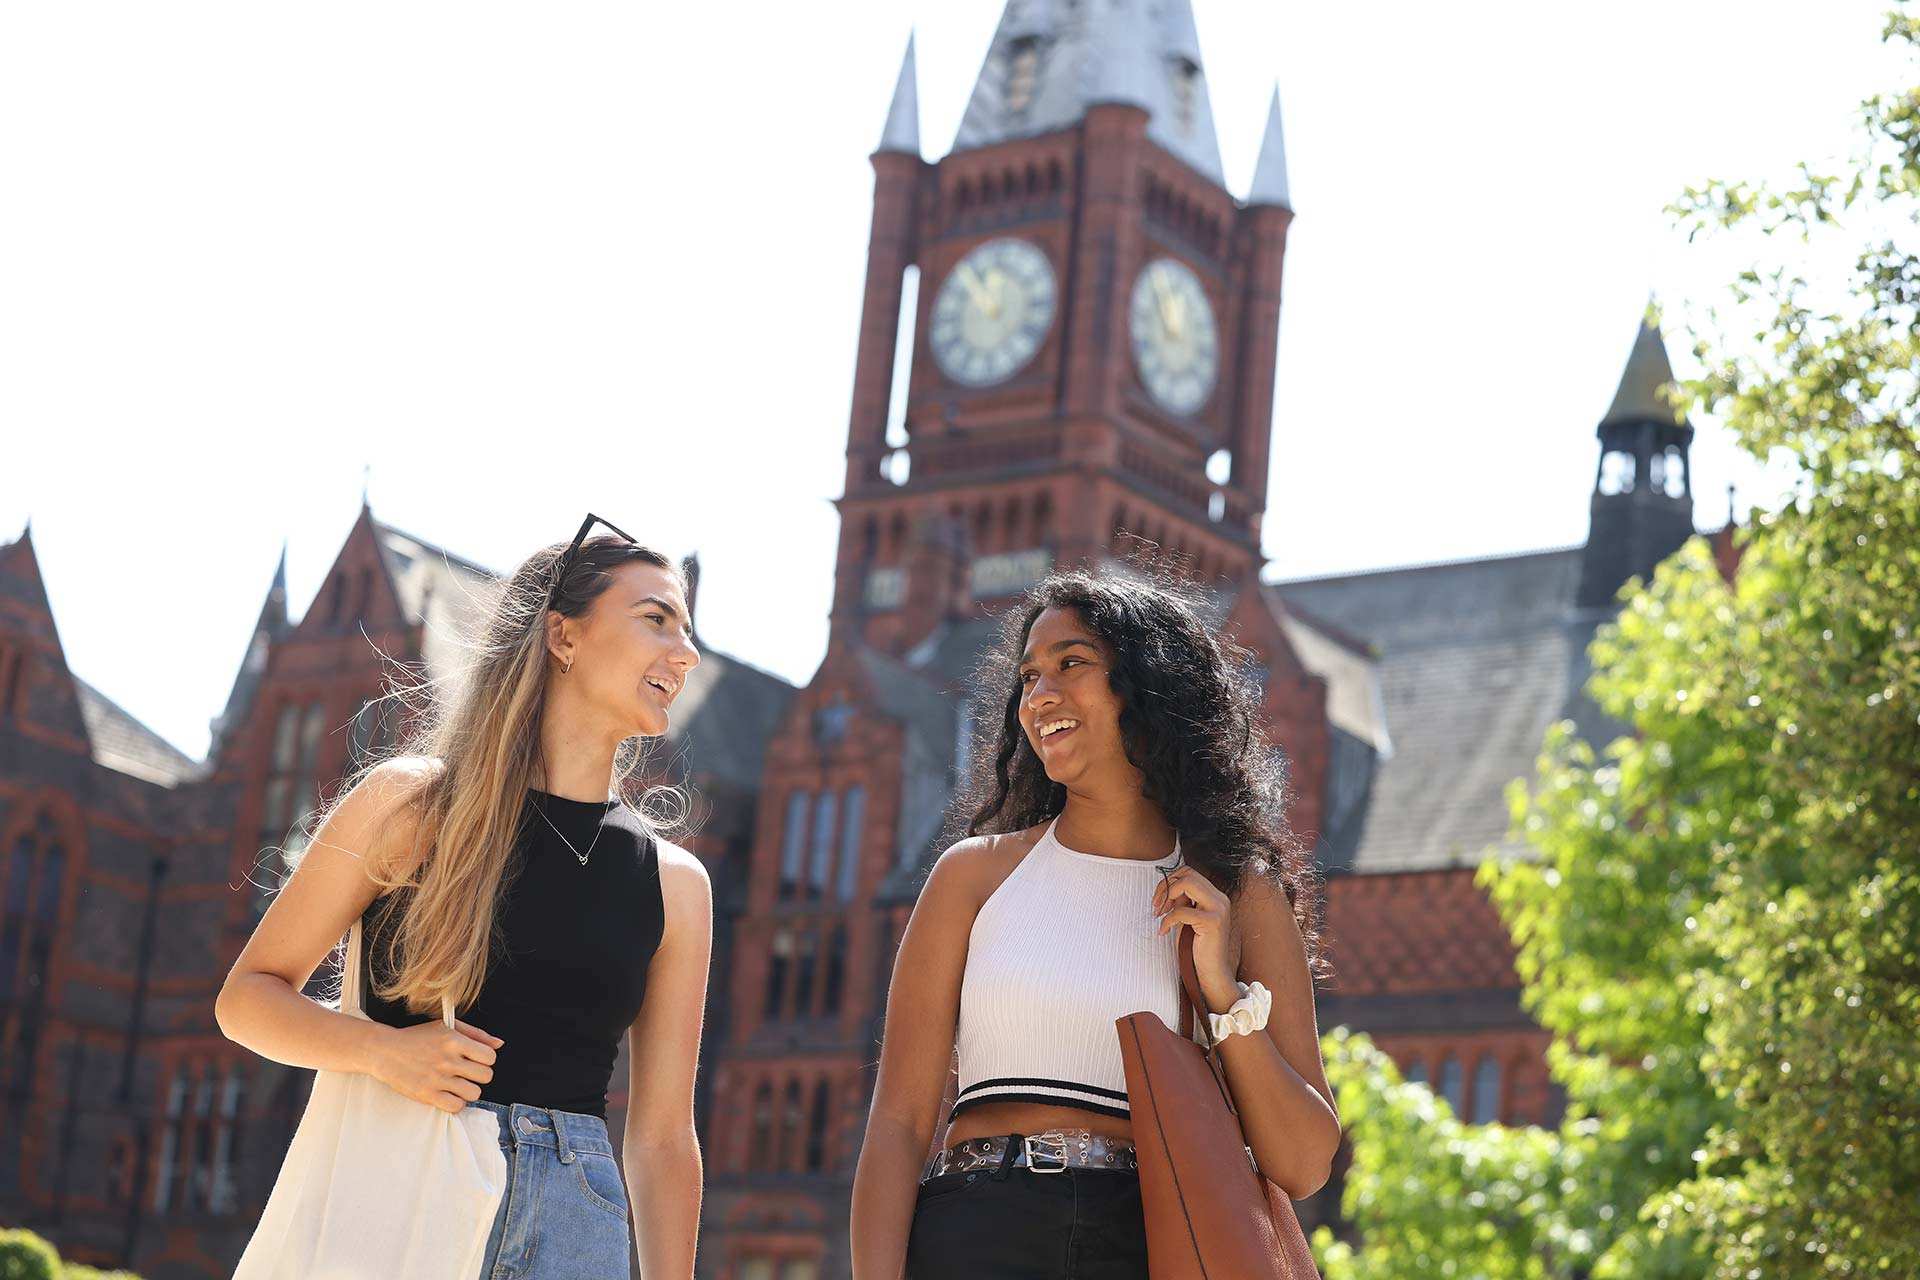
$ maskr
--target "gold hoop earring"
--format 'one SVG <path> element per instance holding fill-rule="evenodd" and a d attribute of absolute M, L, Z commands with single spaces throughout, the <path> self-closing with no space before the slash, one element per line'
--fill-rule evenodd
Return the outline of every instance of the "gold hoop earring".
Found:
<path fill-rule="evenodd" d="M 571 659 L 568 659 L 564 664 L 562 670 L 563 675 L 570 673 L 573 664 Z"/>

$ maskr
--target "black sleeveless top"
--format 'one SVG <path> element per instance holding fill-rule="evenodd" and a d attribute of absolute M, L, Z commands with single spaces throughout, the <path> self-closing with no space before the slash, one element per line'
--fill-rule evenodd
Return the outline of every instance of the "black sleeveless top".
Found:
<path fill-rule="evenodd" d="M 506 873 L 507 889 L 499 912 L 499 938 L 478 998 L 455 1016 L 502 1039 L 491 1081 L 481 1086 L 481 1098 L 503 1104 L 515 1102 L 605 1117 L 607 1089 L 622 1035 L 639 1014 L 652 958 L 664 934 L 664 913 L 657 848 L 633 812 L 612 802 L 588 803 L 530 790 Z M 398 922 L 393 910 L 399 894 L 376 897 L 363 917 L 363 973 L 377 966 L 384 977 L 384 932 Z M 435 1019 L 378 998 L 365 990 L 364 1011 L 375 1021 L 400 1028 Z M 560 836 L 584 854 L 592 847 L 585 867 Z"/>

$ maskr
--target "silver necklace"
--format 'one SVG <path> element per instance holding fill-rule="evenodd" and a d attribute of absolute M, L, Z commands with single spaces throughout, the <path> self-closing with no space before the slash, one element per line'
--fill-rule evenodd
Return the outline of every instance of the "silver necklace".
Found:
<path fill-rule="evenodd" d="M 543 802 L 536 802 L 536 811 L 549 828 L 558 836 L 574 855 L 583 867 L 587 865 L 591 853 L 596 845 L 600 834 L 604 827 L 604 814 L 601 822 L 597 824 L 594 836 L 585 853 L 581 852 L 545 814 Z"/>

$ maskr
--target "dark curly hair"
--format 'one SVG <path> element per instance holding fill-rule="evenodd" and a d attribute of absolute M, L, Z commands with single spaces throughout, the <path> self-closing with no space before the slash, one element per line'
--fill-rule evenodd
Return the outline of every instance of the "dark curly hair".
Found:
<path fill-rule="evenodd" d="M 1285 760 L 1262 733 L 1259 689 L 1250 675 L 1247 651 L 1222 638 L 1204 619 L 1195 593 L 1163 573 L 1145 577 L 1072 571 L 1049 576 L 1030 591 L 1023 607 L 1007 612 L 1001 644 L 983 659 L 977 681 L 981 734 L 960 811 L 971 815 L 964 832 L 968 836 L 1024 830 L 1061 814 L 1067 791 L 1048 777 L 1019 722 L 1019 662 L 1037 617 L 1048 608 L 1071 609 L 1114 656 L 1108 683 L 1121 702 L 1119 727 L 1127 760 L 1144 775 L 1144 794 L 1179 834 L 1184 858 L 1230 897 L 1252 876 L 1266 877 L 1286 894 L 1306 945 L 1310 973 L 1324 977 L 1329 971 L 1319 935 L 1320 877 L 1285 820 L 1289 794 Z"/>

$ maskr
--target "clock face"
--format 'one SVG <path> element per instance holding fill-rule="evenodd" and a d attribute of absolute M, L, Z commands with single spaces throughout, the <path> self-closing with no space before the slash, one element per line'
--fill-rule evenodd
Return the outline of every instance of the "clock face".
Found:
<path fill-rule="evenodd" d="M 1174 414 L 1191 415 L 1206 403 L 1214 387 L 1219 365 L 1218 332 L 1214 314 L 1198 277 L 1185 265 L 1168 257 L 1151 261 L 1137 278 L 1130 300 L 1130 325 L 1133 354 L 1145 387 L 1160 405 Z"/>
<path fill-rule="evenodd" d="M 1053 272 L 1044 253 L 1026 241 L 1003 237 L 979 245 L 965 255 L 941 285 L 933 307 L 929 337 L 931 352 L 942 371 L 953 381 L 970 386 L 988 386 L 1005 380 L 1032 360 L 1051 326 L 1057 294 Z"/>

